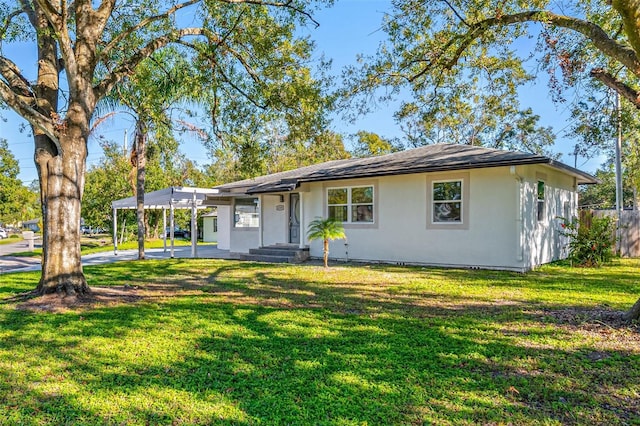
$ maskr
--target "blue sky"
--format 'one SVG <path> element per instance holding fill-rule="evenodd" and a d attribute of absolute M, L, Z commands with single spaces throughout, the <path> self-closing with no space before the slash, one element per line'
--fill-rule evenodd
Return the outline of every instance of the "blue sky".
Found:
<path fill-rule="evenodd" d="M 380 29 L 380 24 L 385 12 L 389 10 L 389 1 L 375 0 L 338 0 L 334 6 L 314 13 L 314 18 L 321 23 L 317 29 L 309 25 L 308 32 L 316 42 L 318 54 L 324 53 L 325 57 L 333 60 L 333 72 L 338 75 L 343 67 L 355 63 L 358 54 L 373 54 L 385 35 Z M 522 107 L 532 107 L 535 113 L 541 116 L 541 125 L 553 127 L 557 135 L 557 141 L 553 151 L 563 154 L 562 161 L 570 165 L 574 164 L 572 153 L 574 141 L 563 139 L 563 130 L 566 126 L 569 115 L 565 106 L 557 106 L 551 101 L 545 81 L 539 79 L 521 90 Z M 25 122 L 11 111 L 4 111 L 0 114 L 8 120 L 0 123 L 0 137 L 7 139 L 11 150 L 19 161 L 21 170 L 20 179 L 27 184 L 38 177 L 33 162 L 33 144 L 28 132 L 20 133 L 18 128 Z M 396 105 L 380 105 L 376 112 L 361 118 L 355 123 L 347 123 L 336 117 L 332 129 L 346 135 L 353 134 L 360 130 L 374 132 L 384 137 L 402 137 L 402 132 L 393 119 Z M 132 134 L 134 126 L 130 118 L 120 114 L 117 119 L 112 120 L 101 127 L 97 134 L 114 141 L 123 141 L 125 130 Z M 211 161 L 197 139 L 186 139 L 182 141 L 181 150 L 200 165 L 206 164 Z M 11 47 L 8 45 L 3 48 L 8 57 L 16 51 L 24 52 L 21 56 L 21 64 L 26 67 L 36 61 L 29 53 L 32 49 L 25 45 Z M 103 154 L 95 138 L 89 141 L 88 166 L 97 163 Z M 595 172 L 603 158 L 589 160 L 578 158 L 578 167 L 589 172 Z M 521 42 L 524 50 L 533 46 L 527 42 Z"/>

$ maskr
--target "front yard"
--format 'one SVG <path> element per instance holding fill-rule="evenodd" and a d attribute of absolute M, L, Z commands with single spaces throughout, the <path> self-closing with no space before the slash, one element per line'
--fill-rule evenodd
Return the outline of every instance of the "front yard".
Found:
<path fill-rule="evenodd" d="M 358 265 L 332 267 L 277 265 L 229 261 L 180 259 L 109 264 L 84 268 L 92 286 L 111 286 L 109 291 L 96 291 L 93 303 L 50 313 L 11 297 L 36 286 L 38 273 L 5 274 L 0 283 L 0 424 L 324 424 L 328 425 L 433 424 L 640 424 L 640 326 L 621 323 L 619 314 L 640 296 L 640 260 L 625 260 L 599 270 L 549 266 L 525 275 L 501 272 Z"/>

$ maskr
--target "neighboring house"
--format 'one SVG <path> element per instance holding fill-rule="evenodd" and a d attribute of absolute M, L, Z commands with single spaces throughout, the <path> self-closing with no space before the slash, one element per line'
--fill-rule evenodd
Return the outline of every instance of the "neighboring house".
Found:
<path fill-rule="evenodd" d="M 34 219 L 22 222 L 22 228 L 25 230 L 29 230 L 35 232 L 39 232 L 40 228 L 39 224 L 41 220 L 41 219 L 37 218 L 39 219 Z"/>
<path fill-rule="evenodd" d="M 206 214 L 202 215 L 202 242 L 218 242 L 218 221 L 217 212 L 211 212 Z"/>
<path fill-rule="evenodd" d="M 219 248 L 245 254 L 249 249 L 284 243 L 310 248 L 311 257 L 322 257 L 321 241 L 307 242 L 305 231 L 312 219 L 331 217 L 343 221 L 347 239 L 331 241 L 330 258 L 347 260 L 513 270 L 525 271 L 542 264 L 566 257 L 566 238 L 561 235 L 560 218 L 577 215 L 577 185 L 598 183 L 594 177 L 544 156 L 519 152 L 511 152 L 464 145 L 438 144 L 376 157 L 338 160 L 218 186 L 218 194 L 206 196 L 205 204 L 218 205 L 218 227 L 228 236 Z"/>

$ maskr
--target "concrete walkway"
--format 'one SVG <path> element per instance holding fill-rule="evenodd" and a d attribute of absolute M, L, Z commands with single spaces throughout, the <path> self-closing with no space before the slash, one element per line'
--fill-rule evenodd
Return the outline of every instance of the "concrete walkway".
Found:
<path fill-rule="evenodd" d="M 0 256 L 0 274 L 10 272 L 16 272 L 37 271 L 41 269 L 41 260 L 37 257 L 17 257 L 9 255 Z M 82 265 L 92 265 L 117 262 L 117 261 L 134 260 L 139 256 L 136 248 L 131 250 L 120 250 L 116 256 L 112 251 L 82 255 Z M 217 259 L 228 259 L 232 258 L 228 250 L 220 250 L 214 245 L 199 245 L 197 248 L 197 258 Z M 170 258 L 170 247 L 166 251 L 162 248 L 155 248 L 151 249 L 145 249 L 145 259 L 157 259 Z M 191 258 L 191 246 L 174 246 L 174 258 Z"/>

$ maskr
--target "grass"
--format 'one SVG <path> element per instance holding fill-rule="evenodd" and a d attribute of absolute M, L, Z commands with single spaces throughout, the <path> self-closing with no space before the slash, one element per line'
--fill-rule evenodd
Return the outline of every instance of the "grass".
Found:
<path fill-rule="evenodd" d="M 615 320 L 617 313 L 631 306 L 640 293 L 640 260 L 627 260 L 596 270 L 550 265 L 525 275 L 505 272 L 352 265 L 329 268 L 207 260 L 172 260 L 132 262 L 86 267 L 85 273 L 93 285 L 126 286 L 143 297 L 135 303 L 117 303 L 55 313 L 25 311 L 6 298 L 36 286 L 37 273 L 5 274 L 0 285 L 0 373 L 0 424 L 284 424 L 295 425 L 464 424 L 640 424 L 640 337 L 637 325 L 622 325 Z"/>
<path fill-rule="evenodd" d="M 17 242 L 22 241 L 22 238 L 16 235 L 11 234 L 8 238 L 6 238 L 0 239 L 0 245 L 16 243 Z"/>

